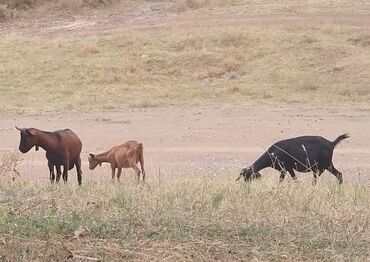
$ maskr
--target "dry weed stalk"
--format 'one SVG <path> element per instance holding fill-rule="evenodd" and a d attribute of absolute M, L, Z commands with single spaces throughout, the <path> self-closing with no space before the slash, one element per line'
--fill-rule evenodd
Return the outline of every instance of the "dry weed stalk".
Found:
<path fill-rule="evenodd" d="M 15 180 L 15 177 L 20 177 L 20 173 L 17 170 L 17 166 L 21 163 L 22 159 L 20 154 L 16 151 L 12 151 L 14 152 L 6 152 L 2 153 L 0 161 L 0 175 L 3 176 L 11 176 L 12 180 Z"/>

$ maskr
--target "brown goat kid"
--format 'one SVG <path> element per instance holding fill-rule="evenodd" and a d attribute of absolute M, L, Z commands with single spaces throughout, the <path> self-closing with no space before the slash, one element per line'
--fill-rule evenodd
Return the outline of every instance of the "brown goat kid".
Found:
<path fill-rule="evenodd" d="M 100 154 L 95 155 L 91 153 L 88 159 L 89 161 L 89 166 L 90 170 L 94 170 L 97 165 L 101 165 L 101 163 L 106 162 L 110 163 L 112 172 L 112 179 L 115 179 L 116 168 L 117 170 L 117 178 L 119 182 L 121 174 L 123 168 L 132 168 L 135 170 L 137 177 L 137 182 L 141 181 L 140 180 L 140 173 L 142 172 L 143 181 L 145 181 L 144 159 L 143 156 L 143 144 L 136 141 L 131 140 L 121 145 L 115 146 L 108 151 Z M 138 162 L 140 162 L 141 168 L 141 172 L 137 165 Z"/>
<path fill-rule="evenodd" d="M 61 166 L 63 166 L 63 179 L 66 184 L 68 177 L 68 171 L 72 169 L 75 165 L 77 170 L 77 177 L 79 185 L 81 185 L 82 181 L 81 160 L 80 155 L 82 148 L 82 143 L 76 134 L 69 129 L 61 130 L 53 132 L 48 132 L 32 128 L 20 128 L 16 127 L 16 129 L 20 131 L 21 138 L 19 148 L 22 153 L 28 152 L 31 148 L 36 147 L 36 152 L 41 146 L 46 152 L 46 156 L 47 157 L 51 183 L 55 181 L 54 165 L 57 173 L 56 182 L 59 182 L 61 174 Z"/>

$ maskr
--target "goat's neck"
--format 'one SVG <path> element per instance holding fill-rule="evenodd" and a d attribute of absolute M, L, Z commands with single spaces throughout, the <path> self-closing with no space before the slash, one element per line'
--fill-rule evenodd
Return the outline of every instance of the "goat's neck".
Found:
<path fill-rule="evenodd" d="M 95 159 L 98 161 L 100 162 L 98 163 L 107 162 L 108 162 L 108 157 L 109 151 L 95 155 Z"/>
<path fill-rule="evenodd" d="M 252 165 L 253 172 L 256 173 L 265 168 L 273 166 L 272 165 L 272 161 L 269 153 L 267 152 L 266 152 L 258 158 Z"/>
<path fill-rule="evenodd" d="M 39 130 L 37 130 L 36 139 L 36 143 L 35 145 L 37 150 L 38 145 L 39 146 L 41 147 L 46 151 L 56 150 L 58 147 L 58 140 L 56 139 L 55 138 L 52 133 Z"/>

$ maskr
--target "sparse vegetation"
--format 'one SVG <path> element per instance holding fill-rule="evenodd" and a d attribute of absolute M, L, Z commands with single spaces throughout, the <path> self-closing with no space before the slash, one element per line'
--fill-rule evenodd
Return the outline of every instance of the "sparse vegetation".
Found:
<path fill-rule="evenodd" d="M 88 22 L 108 25 L 119 12 L 144 20 L 153 15 L 206 15 L 211 13 L 223 15 L 265 15 L 266 21 L 248 24 L 237 23 L 213 26 L 199 26 L 195 23 L 180 27 L 128 29 L 120 34 L 90 37 L 42 38 L 9 34 L 0 38 L 0 112 L 91 111 L 113 110 L 131 107 L 144 108 L 164 106 L 270 102 L 275 103 L 349 104 L 370 103 L 370 36 L 365 20 L 364 25 L 312 23 L 276 23 L 267 19 L 276 15 L 310 16 L 314 19 L 328 15 L 334 19 L 349 15 L 369 14 L 370 6 L 368 1 L 235 0 L 175 0 L 171 1 L 141 0 L 0 0 L 0 20 L 4 26 L 28 19 L 37 27 L 38 19 L 53 22 L 59 14 L 73 16 L 72 28 L 76 17 L 86 12 L 95 14 Z M 73 183 L 54 185 L 18 179 L 17 165 L 22 161 L 18 152 L 3 152 L 0 157 L 0 261 L 7 261 L 213 261 L 364 261 L 369 258 L 370 185 L 366 179 L 355 184 L 347 181 L 341 186 L 324 176 L 315 188 L 307 181 L 278 183 L 276 176 L 266 176 L 252 183 L 234 182 L 235 176 L 173 176 L 151 177 L 148 184 L 136 184 L 131 180 L 118 183 L 86 181 L 80 188 Z M 114 9 L 101 15 L 99 9 Z"/>
<path fill-rule="evenodd" d="M 234 182 L 234 177 L 164 177 L 160 180 L 154 179 L 146 185 L 136 185 L 133 181 L 118 183 L 96 182 L 86 184 L 79 188 L 69 185 L 49 185 L 26 182 L 11 182 L 3 179 L 0 184 L 0 231 L 2 242 L 0 249 L 0 257 L 5 261 L 57 261 L 71 258 L 88 257 L 104 261 L 143 260 L 163 261 L 168 260 L 240 261 L 251 260 L 309 260 L 362 261 L 367 259 L 370 238 L 369 223 L 370 211 L 369 207 L 370 197 L 367 184 L 346 184 L 339 188 L 335 182 L 321 181 L 315 188 L 308 182 L 277 184 L 276 176 L 266 177 L 259 181 L 248 184 Z"/>
<path fill-rule="evenodd" d="M 196 105 L 207 103 L 217 103 L 284 102 L 289 103 L 294 102 L 335 104 L 368 102 L 370 97 L 370 78 L 367 72 L 370 62 L 370 45 L 366 45 L 368 37 L 364 30 L 331 26 L 318 28 L 280 27 L 262 28 L 258 26 L 238 27 L 230 27 L 179 29 L 172 31 L 149 31 L 144 34 L 135 31 L 127 32 L 119 36 L 66 40 L 55 40 L 49 41 L 9 36 L 0 40 L 0 79 L 2 83 L 0 90 L 1 111 L 80 110 L 108 110 L 140 106 Z"/>
<path fill-rule="evenodd" d="M 15 178 L 20 176 L 19 172 L 17 171 L 17 167 L 21 162 L 22 160 L 19 152 L 17 151 L 13 151 L 15 152 L 4 152 L 0 154 L 0 177 L 7 177 L 13 179 L 11 180 L 15 180 Z"/>
<path fill-rule="evenodd" d="M 119 2 L 119 0 L 0 0 L 0 5 L 5 6 L 9 9 L 14 10 L 24 10 L 39 7 L 45 5 L 51 5 L 51 6 L 55 5 L 61 7 L 69 8 L 74 7 L 82 7 L 97 8 L 103 6 L 107 6 L 112 5 Z"/>

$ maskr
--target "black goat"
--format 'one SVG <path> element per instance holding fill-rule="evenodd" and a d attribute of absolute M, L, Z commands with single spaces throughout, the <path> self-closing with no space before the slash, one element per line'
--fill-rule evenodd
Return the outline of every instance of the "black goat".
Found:
<path fill-rule="evenodd" d="M 252 179 L 261 177 L 259 171 L 265 168 L 270 167 L 280 171 L 280 181 L 283 181 L 287 171 L 291 175 L 292 179 L 296 180 L 295 170 L 299 172 L 308 172 L 312 171 L 314 175 L 314 184 L 316 184 L 317 176 L 320 176 L 326 169 L 337 177 L 339 184 L 343 183 L 342 174 L 333 166 L 332 159 L 333 151 L 336 145 L 342 140 L 350 137 L 346 134 L 343 134 L 334 141 L 332 142 L 320 136 L 304 136 L 280 141 L 274 144 L 259 158 L 249 167 L 243 169 L 237 179 L 238 181 L 242 176 L 247 181 Z"/>

